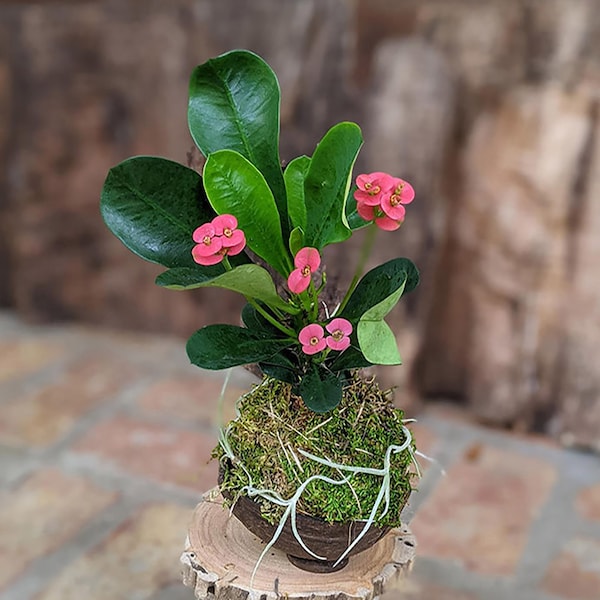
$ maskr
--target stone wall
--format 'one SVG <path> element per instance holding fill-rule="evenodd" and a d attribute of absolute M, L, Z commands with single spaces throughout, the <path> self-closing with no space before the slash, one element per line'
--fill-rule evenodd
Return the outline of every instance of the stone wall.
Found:
<path fill-rule="evenodd" d="M 109 235 L 98 216 L 98 197 L 107 169 L 132 154 L 159 154 L 185 163 L 192 144 L 185 119 L 188 74 L 194 65 L 236 46 L 259 52 L 277 71 L 282 87 L 282 154 L 285 159 L 311 150 L 329 125 L 346 118 L 360 122 L 366 138 L 358 169 L 385 169 L 410 179 L 419 192 L 404 229 L 392 238 L 380 234 L 372 262 L 403 254 L 414 259 L 423 271 L 423 285 L 392 318 L 418 356 L 409 363 L 410 384 L 425 397 L 445 396 L 468 402 L 479 417 L 496 424 L 551 432 L 567 442 L 600 447 L 600 377 L 595 360 L 600 344 L 600 242 L 598 102 L 600 91 L 600 6 L 597 0 L 263 0 L 241 4 L 236 0 L 91 0 L 86 2 L 0 3 L 0 160 L 6 168 L 0 170 L 0 302 L 35 320 L 66 319 L 187 334 L 200 325 L 217 320 L 235 322 L 241 300 L 224 292 L 175 293 L 152 286 L 157 269 L 134 258 Z M 326 257 L 344 283 L 352 274 L 346 248 L 331 248 Z M 393 369 L 387 379 L 393 384 L 399 375 Z"/>

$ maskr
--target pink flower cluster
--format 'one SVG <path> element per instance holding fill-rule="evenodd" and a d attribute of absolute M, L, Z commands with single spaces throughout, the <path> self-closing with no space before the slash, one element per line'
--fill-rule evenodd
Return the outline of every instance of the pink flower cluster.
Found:
<path fill-rule="evenodd" d="M 288 277 L 288 288 L 294 293 L 299 294 L 306 290 L 310 285 L 312 273 L 319 267 L 321 260 L 320 255 L 317 249 L 309 247 L 303 247 L 296 255 L 294 259 L 294 264 L 296 268 L 292 271 Z"/>
<path fill-rule="evenodd" d="M 334 318 L 325 328 L 331 335 L 325 337 L 325 333 L 323 327 L 318 324 L 311 324 L 304 327 L 300 332 L 298 338 L 302 346 L 302 351 L 308 355 L 312 355 L 322 351 L 327 347 L 340 352 L 348 348 L 350 344 L 350 335 L 353 329 L 351 323 L 345 319 L 341 318 Z"/>
<path fill-rule="evenodd" d="M 356 182 L 358 189 L 354 192 L 354 197 L 357 202 L 357 212 L 364 219 L 368 221 L 374 221 L 377 226 L 384 230 L 391 231 L 398 229 L 404 220 L 406 211 L 404 205 L 409 204 L 415 197 L 414 188 L 406 181 L 382 172 L 375 172 L 368 174 L 362 174 L 357 177 Z"/>
<path fill-rule="evenodd" d="M 214 265 L 222 261 L 226 255 L 235 255 L 241 253 L 247 243 L 243 231 L 237 228 L 238 222 L 234 215 L 226 214 L 216 217 L 209 223 L 205 223 L 196 229 L 193 234 L 193 240 L 197 243 L 192 250 L 192 255 L 195 262 L 205 266 Z"/>

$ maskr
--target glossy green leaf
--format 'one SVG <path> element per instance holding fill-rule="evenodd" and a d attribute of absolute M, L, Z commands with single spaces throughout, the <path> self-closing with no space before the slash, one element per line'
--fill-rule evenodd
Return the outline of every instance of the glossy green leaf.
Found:
<path fill-rule="evenodd" d="M 209 201 L 218 214 L 232 214 L 238 219 L 238 227 L 244 231 L 248 247 L 272 266 L 282 275 L 287 276 L 291 270 L 291 261 L 288 250 L 284 245 L 279 217 L 273 196 L 264 178 L 257 168 L 239 153 L 229 150 L 221 150 L 210 155 L 204 167 L 204 185 Z"/>
<path fill-rule="evenodd" d="M 290 234 L 289 243 L 289 249 L 293 257 L 298 253 L 298 251 L 304 247 L 304 233 L 299 227 L 295 227 Z"/>
<path fill-rule="evenodd" d="M 156 157 L 139 156 L 131 158 L 110 169 L 101 194 L 101 213 L 107 226 L 132 252 L 149 261 L 169 267 L 195 266 L 191 253 L 194 243 L 192 239 L 193 231 L 202 224 L 211 220 L 215 215 L 204 194 L 201 177 L 194 171 L 176 162 Z"/>
<path fill-rule="evenodd" d="M 357 328 L 358 339 L 362 353 L 372 364 L 389 365 L 397 365 L 402 363 L 398 350 L 395 337 L 392 331 L 386 323 L 382 320 L 377 320 L 361 319 Z"/>
<path fill-rule="evenodd" d="M 257 336 L 248 329 L 231 325 L 217 324 L 219 325 L 209 325 L 195 332 L 187 342 L 186 351 L 191 362 L 201 368 L 217 370 L 250 363 L 256 363 L 267 360 L 294 342 L 280 339 L 271 339 Z"/>
<path fill-rule="evenodd" d="M 330 369 L 335 372 L 368 367 L 373 365 L 373 363 L 369 362 L 357 346 L 358 342 L 355 336 L 353 340 L 353 345 L 336 357 L 334 359 L 329 365 Z"/>
<path fill-rule="evenodd" d="M 357 203 L 354 197 L 354 192 L 357 188 L 356 186 L 352 186 L 347 197 L 345 212 L 348 225 L 352 231 L 355 231 L 369 226 L 373 221 L 367 221 L 360 216 L 357 210 Z"/>
<path fill-rule="evenodd" d="M 365 312 L 360 318 L 357 328 L 357 337 L 361 351 L 367 360 L 375 364 L 390 365 L 401 364 L 401 360 L 393 333 L 389 327 L 383 320 L 396 304 L 402 295 L 405 285 L 405 281 L 391 294 Z"/>
<path fill-rule="evenodd" d="M 317 413 L 325 413 L 333 409 L 341 402 L 342 396 L 342 385 L 337 376 L 322 367 L 313 364 L 307 373 L 302 379 L 298 387 L 301 397 L 308 408 Z"/>
<path fill-rule="evenodd" d="M 291 359 L 295 358 L 289 349 L 285 349 L 271 357 L 265 361 L 259 363 L 259 366 L 265 375 L 287 383 L 294 384 L 298 383 L 298 372 L 299 368 L 296 360 Z"/>
<path fill-rule="evenodd" d="M 284 173 L 284 179 L 286 188 L 288 207 L 288 214 L 292 227 L 299 227 L 304 230 L 306 227 L 307 215 L 304 192 L 304 185 L 307 172 L 310 165 L 310 158 L 306 156 L 301 156 L 292 160 L 287 166 Z"/>
<path fill-rule="evenodd" d="M 227 272 L 223 263 L 209 266 L 203 266 L 194 262 L 194 266 L 188 267 L 175 267 L 164 272 L 157 276 L 155 280 L 156 285 L 170 289 L 179 290 L 192 289 L 203 286 L 201 284 L 211 281 L 217 277 L 222 275 Z M 250 263 L 250 259 L 244 252 L 235 256 L 229 257 L 229 261 L 232 266 L 236 267 Z"/>
<path fill-rule="evenodd" d="M 345 307 L 338 316 L 354 321 L 360 319 L 365 312 L 382 302 L 402 287 L 404 293 L 410 292 L 418 285 L 419 279 L 418 271 L 413 263 L 407 258 L 396 258 L 376 267 L 364 275 L 353 292 Z"/>
<path fill-rule="evenodd" d="M 243 307 L 241 315 L 242 321 L 245 326 L 256 335 L 262 337 L 274 338 L 282 336 L 282 332 L 276 328 L 259 313 L 254 306 L 248 303 Z"/>
<path fill-rule="evenodd" d="M 312 157 L 306 176 L 304 189 L 307 220 L 304 230 L 306 245 L 320 249 L 329 244 L 346 240 L 351 234 L 345 214 L 346 201 L 351 183 L 352 169 L 362 143 L 362 135 L 359 127 L 355 123 L 343 122 L 331 128 L 318 145 Z"/>
<path fill-rule="evenodd" d="M 374 321 L 383 319 L 393 308 L 397 303 L 402 295 L 405 288 L 405 282 L 403 282 L 395 291 L 372 307 L 368 310 L 360 317 L 360 321 L 366 320 L 367 321 Z"/>
<path fill-rule="evenodd" d="M 183 290 L 205 287 L 218 287 L 231 290 L 253 299 L 258 300 L 272 307 L 281 309 L 285 311 L 296 311 L 278 295 L 271 275 L 261 266 L 254 264 L 245 264 L 211 278 L 206 276 L 204 272 L 193 268 L 180 268 L 172 269 L 158 276 L 156 280 L 157 284 L 170 289 Z"/>
<path fill-rule="evenodd" d="M 280 90 L 276 76 L 268 64 L 254 53 L 244 50 L 235 50 L 209 60 L 193 70 L 189 88 L 188 121 L 192 137 L 205 156 L 223 149 L 235 150 L 251 161 L 264 176 L 275 198 L 287 236 L 287 205 L 284 182 L 279 157 L 279 122 Z"/>

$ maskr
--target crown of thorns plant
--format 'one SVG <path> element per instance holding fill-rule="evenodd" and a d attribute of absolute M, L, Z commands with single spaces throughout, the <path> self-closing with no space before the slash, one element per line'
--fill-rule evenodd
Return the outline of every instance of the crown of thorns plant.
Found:
<path fill-rule="evenodd" d="M 395 258 L 362 275 L 362 263 L 338 306 L 327 306 L 321 295 L 327 284 L 327 271 L 322 265 L 322 250 L 328 245 L 345 241 L 357 230 L 368 226 L 394 232 L 404 222 L 407 207 L 416 195 L 409 182 L 382 171 L 359 175 L 353 180 L 353 167 L 363 142 L 360 128 L 355 123 L 341 122 L 332 127 L 318 143 L 312 155 L 293 158 L 283 171 L 279 154 L 279 119 L 280 89 L 274 72 L 261 58 L 251 52 L 236 50 L 207 61 L 195 69 L 190 80 L 188 115 L 190 133 L 206 160 L 202 175 L 185 166 L 163 158 L 142 156 L 131 158 L 111 169 L 104 185 L 101 202 L 102 215 L 110 230 L 132 251 L 143 258 L 168 268 L 155 279 L 158 285 L 178 291 L 217 286 L 243 294 L 247 302 L 241 314 L 243 325 L 211 324 L 193 333 L 186 346 L 191 363 L 207 369 L 222 369 L 256 362 L 265 375 L 289 383 L 312 411 L 325 413 L 341 402 L 343 386 L 355 369 L 375 365 L 392 365 L 401 363 L 394 335 L 384 319 L 403 295 L 418 285 L 418 270 L 408 258 Z"/>

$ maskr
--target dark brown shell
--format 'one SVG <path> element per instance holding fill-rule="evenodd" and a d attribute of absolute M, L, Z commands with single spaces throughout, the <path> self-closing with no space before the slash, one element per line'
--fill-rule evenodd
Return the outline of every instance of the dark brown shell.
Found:
<path fill-rule="evenodd" d="M 339 522 L 329 523 L 319 518 L 299 513 L 295 516 L 297 527 L 300 536 L 308 548 L 320 556 L 326 557 L 327 561 L 335 562 L 352 542 L 361 532 L 366 523 L 359 521 Z M 265 520 L 261 514 L 260 505 L 253 500 L 245 496 L 240 496 L 233 507 L 233 514 L 250 531 L 266 543 L 270 542 L 279 524 L 272 524 Z M 290 556 L 317 563 L 322 562 L 317 560 L 303 549 L 294 536 L 289 518 L 274 546 Z M 349 555 L 357 554 L 372 546 L 388 532 L 391 528 L 372 525 L 366 534 L 352 550 Z M 232 501 L 232 494 L 226 491 L 222 491 L 223 496 Z M 220 484 L 224 475 L 222 466 L 219 475 Z M 319 570 L 317 564 L 315 568 L 303 567 L 312 570 Z"/>

